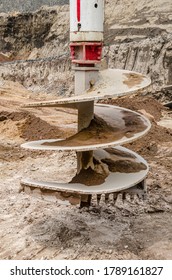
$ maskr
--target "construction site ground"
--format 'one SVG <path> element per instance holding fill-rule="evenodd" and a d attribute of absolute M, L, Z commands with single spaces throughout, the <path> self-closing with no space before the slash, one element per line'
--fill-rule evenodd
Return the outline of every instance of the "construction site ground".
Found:
<path fill-rule="evenodd" d="M 116 204 L 111 200 L 106 204 L 102 199 L 98 207 L 95 200 L 89 209 L 70 205 L 64 202 L 44 201 L 23 192 L 20 183 L 20 179 L 30 177 L 34 179 L 55 180 L 66 182 L 70 180 L 76 171 L 76 153 L 68 152 L 34 151 L 21 149 L 20 145 L 26 141 L 53 138 L 63 138 L 72 134 L 76 130 L 77 122 L 77 113 L 72 109 L 43 108 L 25 109 L 20 106 L 30 101 L 53 99 L 54 96 L 41 93 L 37 94 L 27 90 L 18 83 L 8 81 L 0 86 L 0 201 L 0 259 L 134 259 L 172 259 L 172 143 L 172 111 L 168 110 L 153 98 L 139 95 L 108 101 L 110 103 L 141 112 L 151 120 L 152 127 L 149 133 L 141 139 L 127 145 L 127 147 L 139 153 L 148 161 L 150 168 L 147 180 L 148 193 L 147 200 L 140 202 L 136 196 L 132 201 L 128 195 L 124 202 L 119 194 Z"/>

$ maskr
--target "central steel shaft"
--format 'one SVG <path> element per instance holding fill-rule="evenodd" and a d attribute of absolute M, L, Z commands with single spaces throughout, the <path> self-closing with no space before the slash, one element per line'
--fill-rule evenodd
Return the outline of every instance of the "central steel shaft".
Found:
<path fill-rule="evenodd" d="M 91 90 L 94 86 L 98 78 L 98 70 L 95 65 L 101 61 L 102 48 L 103 36 L 104 14 L 104 0 L 91 0 L 87 1 L 79 0 L 70 0 L 70 42 L 71 57 L 72 61 L 75 66 L 73 69 L 75 70 L 75 95 L 80 95 L 87 90 Z M 78 132 L 86 128 L 88 128 L 91 122 L 94 117 L 94 100 L 89 102 L 85 102 L 78 104 Z M 88 152 L 77 152 L 77 174 L 79 174 L 82 169 L 94 168 L 93 159 L 93 151 Z M 90 196 L 85 196 L 81 198 L 81 204 L 83 200 L 89 203 L 90 199 Z"/>

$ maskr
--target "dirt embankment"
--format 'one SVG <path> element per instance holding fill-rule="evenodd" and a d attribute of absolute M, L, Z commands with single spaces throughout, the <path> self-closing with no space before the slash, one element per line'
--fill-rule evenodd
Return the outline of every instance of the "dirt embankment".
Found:
<path fill-rule="evenodd" d="M 113 101 L 104 101 L 104 103 L 112 104 L 115 105 L 130 109 L 144 114 L 145 116 L 150 118 L 152 122 L 152 126 L 151 129 L 148 134 L 140 139 L 139 139 L 133 143 L 127 145 L 127 148 L 128 147 L 135 150 L 136 152 L 140 153 L 144 156 L 154 156 L 158 150 L 158 145 L 161 145 L 161 143 L 166 142 L 170 142 L 172 138 L 172 132 L 171 130 L 161 126 L 157 126 L 156 122 L 160 120 L 162 116 L 162 112 L 165 111 L 168 115 L 168 110 L 165 109 L 162 104 L 157 101 L 153 98 L 149 97 L 144 97 L 134 96 L 136 97 L 126 98 L 120 98 Z"/>
<path fill-rule="evenodd" d="M 13 65 L 0 65 L 0 76 L 4 79 L 9 80 L 18 81 L 28 88 L 37 91 L 44 90 L 49 93 L 53 91 L 53 84 L 58 94 L 71 94 L 72 87 L 69 91 L 73 77 L 69 71 L 70 64 L 69 57 L 69 5 L 61 6 L 57 5 L 56 7 L 44 7 L 35 12 L 10 14 L 8 15 L 3 14 L 0 18 L 1 25 L 0 36 L 0 52 L 8 55 L 12 59 L 43 59 L 36 62 L 25 62 L 22 67 L 20 62 Z M 151 91 L 156 93 L 155 96 L 165 100 L 164 95 L 170 99 L 171 93 L 168 89 L 164 89 L 165 85 L 172 84 L 171 73 L 171 64 L 172 58 L 171 47 L 172 37 L 171 28 L 171 1 L 167 0 L 162 6 L 162 1 L 147 1 L 143 0 L 139 1 L 134 0 L 131 5 L 127 0 L 117 1 L 110 1 L 106 1 L 105 39 L 104 56 L 103 65 L 112 68 L 116 68 L 132 70 L 147 74 L 151 77 L 153 86 Z M 58 57 L 62 55 L 59 68 Z M 58 89 L 57 83 L 63 85 Z M 48 57 L 52 59 L 44 61 Z M 65 70 L 66 76 L 63 74 Z M 68 83 L 63 81 L 68 80 Z M 125 11 L 123 7 L 126 7 Z"/>
<path fill-rule="evenodd" d="M 36 0 L 38 1 L 33 0 L 29 0 L 25 1 L 21 0 L 16 1 L 10 0 L 6 0 L 5 2 L 4 0 L 2 4 L 1 2 L 0 11 L 0 12 L 4 12 L 8 13 L 16 11 L 19 12 L 29 12 L 34 11 L 38 9 L 44 5 L 52 6 L 57 5 L 64 5 L 69 3 L 69 0 Z"/>

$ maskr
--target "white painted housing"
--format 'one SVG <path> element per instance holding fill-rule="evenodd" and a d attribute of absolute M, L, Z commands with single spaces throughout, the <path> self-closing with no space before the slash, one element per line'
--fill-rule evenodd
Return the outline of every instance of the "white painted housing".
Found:
<path fill-rule="evenodd" d="M 70 41 L 73 42 L 88 42 L 92 41 L 95 42 L 99 42 L 103 41 L 103 37 L 104 15 L 104 0 L 70 0 Z"/>

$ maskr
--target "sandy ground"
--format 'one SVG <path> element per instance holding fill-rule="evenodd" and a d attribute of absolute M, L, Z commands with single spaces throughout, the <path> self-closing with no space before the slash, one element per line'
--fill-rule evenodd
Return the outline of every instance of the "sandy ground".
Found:
<path fill-rule="evenodd" d="M 132 201 L 128 196 L 124 202 L 119 195 L 115 206 L 111 200 L 106 205 L 102 199 L 99 207 L 95 203 L 88 209 L 50 201 L 44 201 L 28 195 L 21 190 L 20 179 L 29 176 L 33 178 L 58 178 L 60 182 L 68 181 L 76 171 L 76 158 L 75 153 L 34 152 L 21 149 L 20 144 L 29 140 L 39 139 L 70 136 L 76 129 L 77 115 L 73 110 L 55 109 L 49 108 L 28 110 L 21 109 L 20 104 L 47 98 L 44 94 L 34 95 L 24 89 L 21 85 L 14 83 L 8 83 L 0 86 L 0 223 L 0 259 L 172 259 L 172 162 L 172 131 L 157 124 L 162 119 L 172 121 L 172 112 L 165 109 L 155 100 L 145 97 L 124 98 L 111 102 L 130 109 L 139 110 L 150 117 L 152 124 L 152 129 L 146 137 L 126 146 L 143 155 L 150 165 L 150 171 L 147 179 L 148 191 L 148 197 L 146 201 L 139 201 L 136 197 Z"/>

